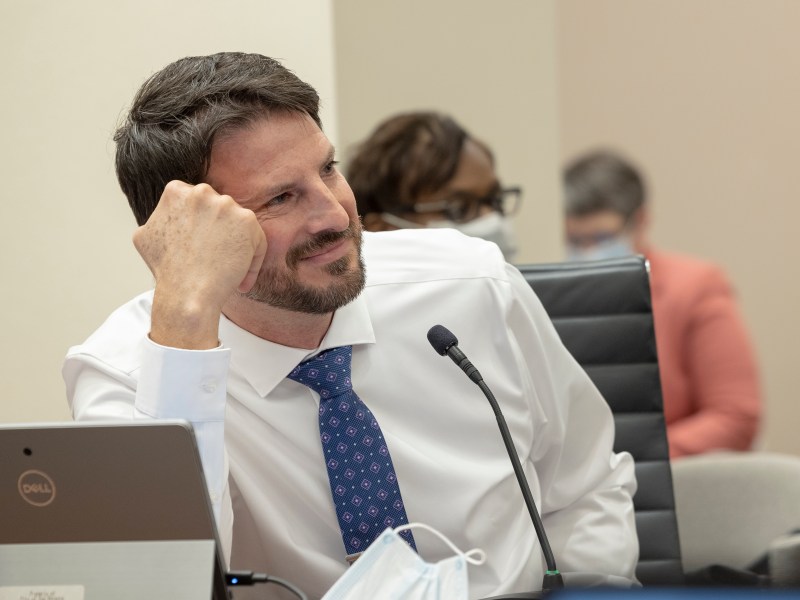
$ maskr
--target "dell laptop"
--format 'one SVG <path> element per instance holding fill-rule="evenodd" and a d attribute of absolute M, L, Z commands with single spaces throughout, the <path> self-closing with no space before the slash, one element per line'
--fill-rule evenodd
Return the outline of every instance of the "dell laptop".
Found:
<path fill-rule="evenodd" d="M 196 599 L 228 600 L 224 564 L 206 484 L 193 432 L 189 423 L 170 421 L 106 423 L 65 423 L 0 425 L 0 600 L 39 598 L 61 598 L 65 600 Z"/>

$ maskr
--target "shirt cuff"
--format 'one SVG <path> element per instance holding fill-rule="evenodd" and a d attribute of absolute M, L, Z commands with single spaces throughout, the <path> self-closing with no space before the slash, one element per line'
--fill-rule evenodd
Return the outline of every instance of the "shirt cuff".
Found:
<path fill-rule="evenodd" d="M 142 359 L 135 404 L 137 410 L 154 418 L 165 419 L 183 419 L 192 422 L 223 421 L 225 412 L 226 392 L 226 381 L 231 355 L 230 349 L 220 347 L 209 350 L 189 350 L 161 346 L 146 336 L 142 343 Z"/>

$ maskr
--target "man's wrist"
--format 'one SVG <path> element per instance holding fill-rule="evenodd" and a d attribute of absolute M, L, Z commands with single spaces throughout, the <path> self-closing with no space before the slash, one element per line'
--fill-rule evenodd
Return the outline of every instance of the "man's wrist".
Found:
<path fill-rule="evenodd" d="M 157 289 L 154 298 L 151 316 L 151 329 L 149 335 L 150 339 L 157 344 L 168 347 L 192 350 L 205 350 L 217 348 L 219 344 L 219 322 L 221 310 L 210 307 L 205 303 L 183 299 L 175 303 L 159 296 Z"/>

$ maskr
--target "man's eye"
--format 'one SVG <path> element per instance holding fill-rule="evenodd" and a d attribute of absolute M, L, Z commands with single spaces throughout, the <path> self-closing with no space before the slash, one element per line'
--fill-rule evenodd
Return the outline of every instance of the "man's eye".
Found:
<path fill-rule="evenodd" d="M 331 174 L 336 171 L 336 167 L 339 163 L 339 161 L 333 160 L 328 163 L 327 163 L 323 169 L 324 174 Z"/>
<path fill-rule="evenodd" d="M 265 206 L 268 208 L 277 207 L 282 205 L 289 201 L 290 197 L 289 193 L 283 193 L 270 199 L 266 202 Z"/>

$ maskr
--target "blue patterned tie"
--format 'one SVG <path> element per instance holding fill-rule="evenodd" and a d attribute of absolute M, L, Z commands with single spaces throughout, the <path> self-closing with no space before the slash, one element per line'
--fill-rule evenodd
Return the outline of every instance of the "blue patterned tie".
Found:
<path fill-rule="evenodd" d="M 299 365 L 287 377 L 307 386 L 320 395 L 319 420 L 320 437 L 327 466 L 331 491 L 343 540 L 348 556 L 362 552 L 387 528 L 407 524 L 408 520 L 388 448 L 374 415 L 352 390 L 351 375 L 352 346 L 344 346 L 325 351 Z M 416 550 L 411 531 L 407 530 L 399 534 Z"/>

